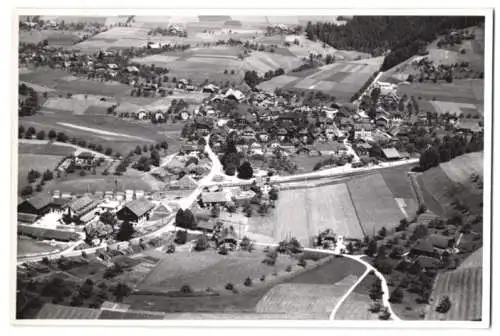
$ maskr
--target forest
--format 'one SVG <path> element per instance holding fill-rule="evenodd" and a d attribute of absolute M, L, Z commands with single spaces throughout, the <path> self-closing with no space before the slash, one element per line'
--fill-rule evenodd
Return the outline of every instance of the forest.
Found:
<path fill-rule="evenodd" d="M 337 49 L 352 50 L 369 53 L 375 56 L 386 55 L 381 71 L 389 69 L 416 54 L 425 52 L 425 46 L 434 40 L 440 35 L 454 29 L 461 29 L 477 25 L 484 24 L 484 16 L 360 16 L 356 16 L 345 25 L 339 27 L 333 23 L 327 22 L 308 23 L 305 30 L 308 38 L 314 41 L 319 40 Z"/>

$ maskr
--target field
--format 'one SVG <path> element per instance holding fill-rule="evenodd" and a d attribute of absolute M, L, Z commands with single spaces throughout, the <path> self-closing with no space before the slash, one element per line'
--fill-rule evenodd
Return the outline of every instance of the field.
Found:
<path fill-rule="evenodd" d="M 289 72 L 283 80 L 281 75 L 258 85 L 260 89 L 272 91 L 277 88 L 298 91 L 306 90 L 320 91 L 327 94 L 335 96 L 339 101 L 348 101 L 368 80 L 371 75 L 379 70 L 384 57 L 367 60 L 353 61 L 340 61 L 333 64 L 323 66 L 316 69 L 314 71 L 306 70 L 302 72 Z"/>
<path fill-rule="evenodd" d="M 476 174 L 482 177 L 483 176 L 483 172 L 484 152 L 475 152 L 473 153 L 469 153 L 458 157 L 451 161 L 443 163 L 440 166 L 447 176 L 453 181 L 457 183 L 463 183 L 470 179 L 472 174 Z"/>
<path fill-rule="evenodd" d="M 157 291 L 161 292 L 176 291 L 186 284 L 190 285 L 195 290 L 204 290 L 208 287 L 220 290 L 224 290 L 224 286 L 228 283 L 232 283 L 235 285 L 242 285 L 247 276 L 257 281 L 262 275 L 266 275 L 276 270 L 283 270 L 286 266 L 296 264 L 293 260 L 286 256 L 279 256 L 276 264 L 273 268 L 261 262 L 264 258 L 263 253 L 234 252 L 225 256 L 217 254 L 215 251 L 198 252 L 182 252 L 176 253 L 164 259 L 145 279 L 139 286 L 140 289 Z"/>
<path fill-rule="evenodd" d="M 31 169 L 35 169 L 41 173 L 47 170 L 54 170 L 59 162 L 62 160 L 63 156 L 57 155 L 50 155 L 28 154 L 18 154 L 18 186 L 20 191 L 24 186 L 28 185 L 27 177 L 28 173 Z"/>
<path fill-rule="evenodd" d="M 19 43 L 32 43 L 34 44 L 42 42 L 44 40 L 48 40 L 48 45 L 56 47 L 64 47 L 71 46 L 80 40 L 81 37 L 77 33 L 73 32 L 52 30 L 45 30 L 41 31 L 35 30 L 26 31 L 21 29 L 19 32 Z"/>
<path fill-rule="evenodd" d="M 459 269 L 472 268 L 477 267 L 481 267 L 483 263 L 483 248 L 481 247 L 474 252 L 470 255 L 460 264 Z"/>
<path fill-rule="evenodd" d="M 113 82 L 102 82 L 95 80 L 88 80 L 86 79 L 73 77 L 69 73 L 62 70 L 54 70 L 41 68 L 25 73 L 19 73 L 19 80 L 40 85 L 49 89 L 56 90 L 60 92 L 76 94 L 82 94 L 119 97 L 120 96 L 130 96 L 130 87 L 121 83 Z"/>
<path fill-rule="evenodd" d="M 71 146 L 67 146 L 56 144 L 51 144 L 49 143 L 45 144 L 29 143 L 20 142 L 18 145 L 18 153 L 21 154 L 47 155 L 54 156 L 66 156 L 71 155 L 75 152 L 75 148 Z"/>
<path fill-rule="evenodd" d="M 397 204 L 391 191 L 388 187 L 380 173 L 376 173 L 362 177 L 355 178 L 347 183 L 347 184 L 352 201 L 356 208 L 357 214 L 366 234 L 371 235 L 375 233 L 383 227 L 390 228 L 398 224 L 403 215 Z"/>
<path fill-rule="evenodd" d="M 175 151 L 180 147 L 178 139 L 183 123 L 179 122 L 175 124 L 153 124 L 150 122 L 142 122 L 131 120 L 123 120 L 112 116 L 104 115 L 75 115 L 64 112 L 53 112 L 51 113 L 39 113 L 35 115 L 21 118 L 19 123 L 26 128 L 32 126 L 38 131 L 42 129 L 47 133 L 51 128 L 57 132 L 64 132 L 71 138 L 75 137 L 92 143 L 101 144 L 104 148 L 110 147 L 115 151 L 125 154 L 138 145 L 148 145 L 165 140 L 169 143 L 169 151 Z"/>
<path fill-rule="evenodd" d="M 475 267 L 471 268 L 458 269 L 450 272 L 439 273 L 436 277 L 435 284 L 431 298 L 431 304 L 426 315 L 426 320 L 457 320 L 461 321 L 472 320 L 480 320 L 482 316 L 482 275 L 483 271 L 482 267 Z M 447 313 L 443 314 L 434 311 L 438 305 L 440 300 L 444 296 L 449 296 L 451 303 L 451 308 Z"/>
<path fill-rule="evenodd" d="M 337 302 L 356 281 L 358 277 L 349 276 L 334 284 L 327 285 L 309 284 L 281 284 L 274 287 L 260 300 L 256 307 L 257 313 L 280 313 L 285 312 L 320 313 L 331 313 Z"/>
<path fill-rule="evenodd" d="M 410 185 L 408 175 L 407 175 L 410 168 L 409 166 L 397 166 L 389 169 L 385 169 L 380 172 L 387 186 L 392 193 L 398 205 L 403 213 L 407 217 L 414 215 L 417 209 L 417 205 L 416 198 L 412 189 Z"/>
<path fill-rule="evenodd" d="M 212 82 L 218 83 L 227 81 L 239 83 L 243 78 L 244 72 L 248 70 L 254 70 L 262 75 L 267 71 L 282 68 L 286 71 L 293 69 L 303 62 L 285 49 L 279 49 L 273 53 L 269 52 L 258 52 L 254 51 L 251 55 L 242 60 L 238 56 L 244 52 L 240 47 L 234 47 L 219 46 L 208 48 L 199 48 L 195 47 L 184 52 L 172 52 L 161 54 L 135 58 L 131 61 L 143 64 L 155 64 L 155 66 L 165 67 L 170 70 L 169 77 L 185 78 L 189 78 L 195 83 L 201 84 L 206 79 Z M 225 70 L 230 73 L 224 74 Z M 231 75 L 231 71 L 236 72 Z"/>
<path fill-rule="evenodd" d="M 434 103 L 438 102 L 437 105 L 439 108 L 439 102 L 453 102 L 459 104 L 457 108 L 461 108 L 460 104 L 465 104 L 463 108 L 468 108 L 469 104 L 474 105 L 478 111 L 482 111 L 484 96 L 483 92 L 484 88 L 484 80 L 480 79 L 463 79 L 453 81 L 453 83 L 415 83 L 404 85 L 399 85 L 398 90 L 398 96 L 402 96 L 406 93 L 409 97 L 414 96 L 417 98 L 420 97 L 424 100 L 430 101 Z"/>
<path fill-rule="evenodd" d="M 57 248 L 45 243 L 38 241 L 25 237 L 18 237 L 17 242 L 17 257 L 29 254 L 33 254 L 53 251 Z"/>

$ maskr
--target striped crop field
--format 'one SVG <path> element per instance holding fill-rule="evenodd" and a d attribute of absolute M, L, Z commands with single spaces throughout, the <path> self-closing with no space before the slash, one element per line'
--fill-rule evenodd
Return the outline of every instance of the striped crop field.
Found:
<path fill-rule="evenodd" d="M 369 175 L 352 179 L 347 184 L 352 200 L 362 226 L 367 235 L 371 235 L 375 233 L 383 227 L 390 228 L 396 226 L 404 215 L 396 202 L 393 194 L 388 187 L 380 173 Z"/>
<path fill-rule="evenodd" d="M 350 275 L 340 281 L 332 285 L 304 284 L 281 284 L 274 287 L 260 300 L 256 307 L 257 313 L 281 313 L 285 312 L 322 313 L 330 313 L 337 302 L 345 293 L 357 280 L 356 276 Z"/>
<path fill-rule="evenodd" d="M 459 269 L 449 272 L 440 273 L 436 278 L 434 288 L 431 297 L 432 304 L 429 307 L 426 316 L 426 320 L 453 320 L 458 321 L 477 320 L 482 318 L 482 283 L 483 279 L 482 274 L 483 270 L 482 267 L 469 268 Z M 436 312 L 436 308 L 443 296 L 449 296 L 451 303 L 451 308 L 444 314 Z"/>

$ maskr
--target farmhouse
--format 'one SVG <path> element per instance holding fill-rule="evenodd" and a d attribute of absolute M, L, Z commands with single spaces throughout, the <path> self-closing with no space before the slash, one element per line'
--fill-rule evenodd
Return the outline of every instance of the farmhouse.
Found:
<path fill-rule="evenodd" d="M 154 207 L 154 204 L 144 199 L 140 199 L 138 200 L 134 200 L 126 203 L 122 209 L 117 212 L 117 217 L 119 220 L 131 222 L 135 225 L 143 224 L 142 223 L 149 219 L 150 214 Z"/>
<path fill-rule="evenodd" d="M 60 205 L 56 204 L 50 195 L 46 195 L 42 194 L 23 201 L 18 205 L 17 210 L 18 214 L 25 220 L 29 220 L 33 222 L 33 220 L 42 216 L 52 210 L 56 210 L 60 209 Z"/>
<path fill-rule="evenodd" d="M 83 196 L 76 199 L 67 204 L 63 209 L 63 215 L 65 215 L 65 222 L 72 222 L 78 224 L 84 223 L 93 218 L 95 214 L 94 210 L 96 210 L 100 202 L 96 200 L 94 200 L 88 196 Z"/>
<path fill-rule="evenodd" d="M 76 156 L 73 161 L 73 164 L 78 168 L 83 168 L 88 169 L 93 165 L 95 161 L 95 155 L 89 152 L 82 152 Z"/>

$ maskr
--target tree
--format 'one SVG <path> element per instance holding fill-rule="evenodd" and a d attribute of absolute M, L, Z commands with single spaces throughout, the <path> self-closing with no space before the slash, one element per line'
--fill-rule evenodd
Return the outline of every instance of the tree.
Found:
<path fill-rule="evenodd" d="M 106 147 L 105 154 L 106 155 L 110 156 L 112 153 L 112 148 L 108 147 L 107 149 Z"/>
<path fill-rule="evenodd" d="M 44 181 L 48 181 L 53 179 L 53 172 L 47 169 L 44 173 L 42 178 Z"/>
<path fill-rule="evenodd" d="M 40 130 L 37 134 L 37 139 L 40 140 L 44 140 L 45 138 L 45 132 L 42 130 Z"/>
<path fill-rule="evenodd" d="M 371 257 L 377 252 L 377 244 L 375 240 L 374 239 L 370 239 L 368 243 L 368 245 L 366 249 L 365 250 L 365 254 Z"/>
<path fill-rule="evenodd" d="M 120 282 L 113 288 L 112 292 L 118 302 L 122 302 L 123 298 L 129 295 L 132 291 L 132 289 L 126 284 Z"/>
<path fill-rule="evenodd" d="M 201 235 L 197 240 L 195 244 L 194 249 L 197 251 L 202 251 L 206 250 L 209 246 L 209 242 L 207 236 L 205 235 Z"/>
<path fill-rule="evenodd" d="M 68 136 L 63 132 L 58 132 L 57 135 L 57 141 L 62 142 L 67 142 L 68 140 Z"/>
<path fill-rule="evenodd" d="M 373 283 L 372 287 L 369 292 L 369 295 L 371 299 L 375 301 L 381 299 L 384 293 L 381 286 L 381 282 L 380 279 L 377 278 L 375 282 Z"/>
<path fill-rule="evenodd" d="M 430 147 L 430 148 L 424 151 L 421 156 L 419 160 L 419 164 L 421 169 L 424 171 L 430 168 L 438 166 L 440 157 L 438 152 L 437 151 L 434 147 Z"/>
<path fill-rule="evenodd" d="M 187 241 L 187 231 L 183 230 L 177 230 L 176 232 L 176 236 L 174 242 L 181 245 L 185 244 Z"/>
<path fill-rule="evenodd" d="M 126 241 L 130 240 L 135 232 L 135 230 L 133 226 L 130 222 L 126 221 L 121 224 L 121 225 L 116 237 L 118 241 Z"/>
<path fill-rule="evenodd" d="M 140 146 L 138 145 L 137 145 L 134 152 L 135 154 L 140 155 L 142 154 L 142 150 Z"/>
<path fill-rule="evenodd" d="M 389 300 L 389 302 L 394 303 L 402 303 L 404 296 L 404 294 L 402 290 L 398 287 L 394 289 L 394 290 L 391 294 Z"/>
<path fill-rule="evenodd" d="M 387 231 L 385 227 L 382 227 L 378 232 L 377 237 L 380 239 L 382 239 L 386 237 L 387 233 Z"/>
<path fill-rule="evenodd" d="M 103 223 L 107 225 L 111 225 L 113 227 L 116 225 L 117 221 L 116 215 L 109 211 L 105 211 L 107 212 L 104 212 L 100 215 L 99 220 Z"/>
<path fill-rule="evenodd" d="M 33 187 L 30 185 L 29 185 L 25 187 L 21 190 L 21 196 L 23 197 L 27 197 L 32 195 L 33 193 Z"/>
<path fill-rule="evenodd" d="M 449 297 L 447 296 L 445 296 L 441 298 L 437 307 L 436 308 L 436 312 L 444 314 L 448 312 L 450 310 L 451 306 L 451 302 Z"/>
<path fill-rule="evenodd" d="M 369 152 L 370 157 L 380 158 L 382 155 L 382 151 L 380 145 L 379 145 L 376 143 L 374 143 L 370 149 Z"/>
<path fill-rule="evenodd" d="M 32 183 L 38 179 L 41 175 L 37 170 L 31 169 L 33 170 L 30 170 L 27 176 L 28 182 L 31 183 Z"/>
<path fill-rule="evenodd" d="M 253 176 L 253 169 L 251 165 L 248 161 L 245 161 L 238 169 L 238 174 L 237 176 L 238 178 L 247 180 L 252 178 Z"/>

